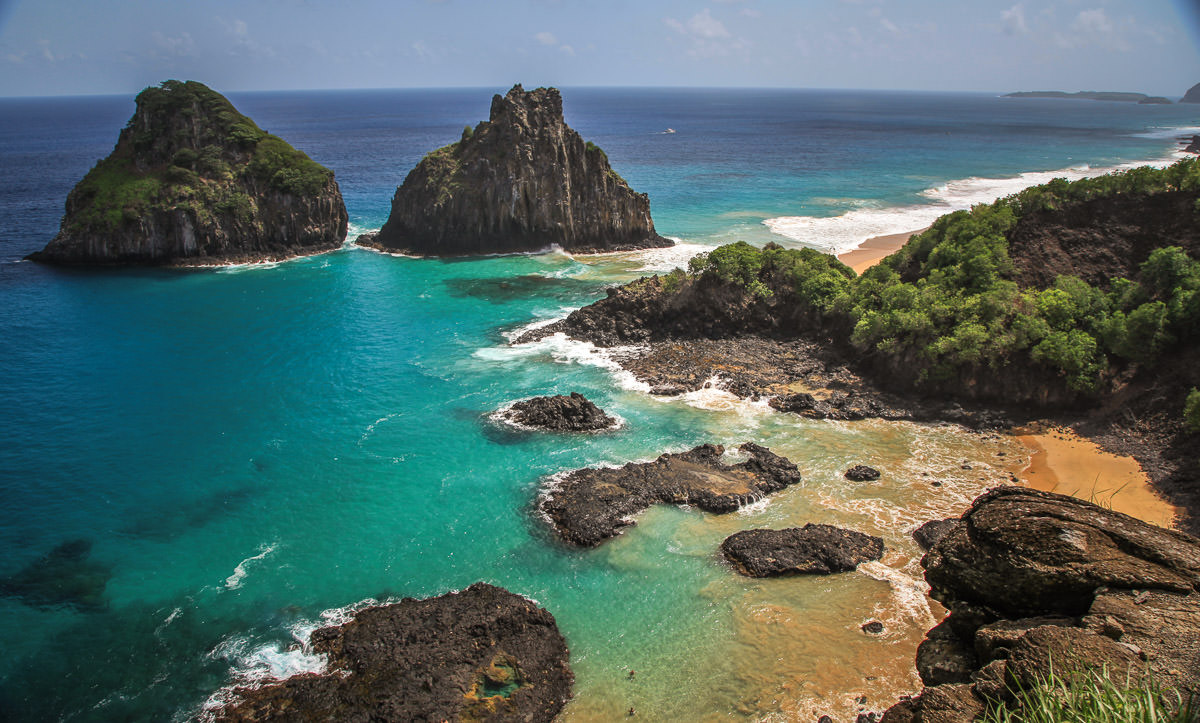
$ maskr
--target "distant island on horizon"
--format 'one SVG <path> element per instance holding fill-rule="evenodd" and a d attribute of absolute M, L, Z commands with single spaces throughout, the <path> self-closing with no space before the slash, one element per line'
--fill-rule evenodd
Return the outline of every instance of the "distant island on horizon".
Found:
<path fill-rule="evenodd" d="M 1124 102 L 1143 104 L 1171 104 L 1175 103 L 1168 98 L 1160 96 L 1149 96 L 1143 93 L 1129 92 L 1097 91 L 1081 91 L 1072 93 L 1061 91 L 1020 91 L 1005 94 L 1001 97 L 1010 98 L 1048 98 Z"/>

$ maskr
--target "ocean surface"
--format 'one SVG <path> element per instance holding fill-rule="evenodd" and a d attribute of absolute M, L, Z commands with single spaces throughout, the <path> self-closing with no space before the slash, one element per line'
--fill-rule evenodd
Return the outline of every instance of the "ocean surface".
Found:
<path fill-rule="evenodd" d="M 0 668 L 0 720 L 182 720 L 204 714 L 236 685 L 323 666 L 304 644 L 310 631 L 372 601 L 439 594 L 483 579 L 533 598 L 553 612 L 569 642 L 577 684 L 565 721 L 620 720 L 632 706 L 642 720 L 806 720 L 879 708 L 920 685 L 910 666 L 915 647 L 941 610 L 926 599 L 911 530 L 925 520 L 958 513 L 982 490 L 1020 471 L 1029 453 L 1010 437 L 975 435 L 952 426 L 801 420 L 711 388 L 676 398 L 653 398 L 604 354 L 557 336 L 533 345 L 508 346 L 512 333 L 602 297 L 606 286 L 684 264 L 692 254 L 735 239 L 845 251 L 872 235 L 918 229 L 946 211 L 993 199 L 1030 183 L 1170 157 L 1200 120 L 1197 107 L 997 98 L 992 95 L 831 91 L 566 89 L 567 122 L 606 151 L 615 169 L 650 199 L 658 231 L 682 242 L 675 249 L 591 257 L 547 253 L 465 260 L 414 260 L 353 248 L 284 263 L 198 270 L 60 270 L 20 261 L 54 236 L 69 189 L 111 146 L 134 108 L 131 96 L 0 100 L 0 617 L 6 625 Z M 486 118 L 493 89 L 235 94 L 238 108 L 336 172 L 356 234 L 383 224 L 394 189 L 424 153 L 457 139 L 463 126 Z M 642 460 L 710 441 L 733 447 L 745 440 L 763 444 L 797 462 L 805 482 L 729 516 L 658 506 L 624 534 L 592 551 L 560 545 L 536 510 L 539 494 L 554 474 L 582 466 Z M 715 558 L 720 539 L 738 529 L 812 522 L 837 524 L 884 536 L 889 552 L 856 572 L 824 578 L 749 580 L 734 575 Z M 524 433 L 491 420 L 492 412 L 519 398 L 578 390 L 625 422 L 615 433 L 574 436 Z M 851 483 L 841 473 L 858 462 L 884 470 L 879 482 Z M 870 619 L 885 623 L 878 637 L 859 630 Z"/>

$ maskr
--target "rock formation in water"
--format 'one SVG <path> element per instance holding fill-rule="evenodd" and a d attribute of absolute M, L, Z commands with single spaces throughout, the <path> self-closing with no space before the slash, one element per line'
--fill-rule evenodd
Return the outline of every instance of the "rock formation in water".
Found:
<path fill-rule="evenodd" d="M 879 471 L 869 466 L 859 464 L 851 467 L 844 474 L 845 478 L 852 481 L 871 481 L 878 480 L 882 474 Z"/>
<path fill-rule="evenodd" d="M 489 120 L 465 130 L 460 141 L 429 153 L 408 175 L 394 196 L 390 216 L 380 232 L 359 237 L 360 244 L 421 255 L 464 255 L 542 250 L 554 245 L 576 252 L 600 252 L 669 246 L 673 243 L 655 233 L 647 195 L 634 192 L 610 166 L 606 154 L 564 123 L 560 92 L 552 87 L 526 91 L 518 84 L 504 96 L 494 96 Z"/>
<path fill-rule="evenodd" d="M 170 80 L 138 94 L 136 110 L 109 156 L 101 161 L 70 191 L 59 234 L 41 251 L 30 255 L 32 260 L 65 265 L 151 265 L 210 264 L 278 259 L 336 249 L 345 241 L 348 215 L 332 172 L 238 112 L 226 98 L 198 82 Z"/>
<path fill-rule="evenodd" d="M 552 721 L 570 697 L 573 675 L 568 664 L 568 649 L 552 615 L 527 599 L 488 584 L 477 583 L 463 591 L 423 600 L 407 599 L 395 604 L 362 609 L 346 624 L 314 631 L 311 640 L 313 651 L 328 656 L 328 671 L 321 674 L 303 674 L 257 689 L 237 688 L 235 702 L 218 711 L 215 720 L 228 722 L 345 720 L 378 721 Z"/>
<path fill-rule="evenodd" d="M 721 545 L 721 552 L 737 572 L 750 577 L 762 577 L 804 574 L 829 574 L 854 570 L 861 563 L 880 559 L 884 552 L 884 544 L 881 538 L 824 524 L 808 523 L 804 527 L 779 530 L 761 529 L 740 531 L 726 538 Z"/>
<path fill-rule="evenodd" d="M 1053 666 L 1059 676 L 1089 665 L 1104 670 L 1115 683 L 1125 684 L 1127 672 L 1135 683 L 1148 670 L 1162 688 L 1193 692 L 1200 687 L 1200 539 L 1154 526 L 1079 499 L 1017 487 L 999 487 L 981 496 L 922 560 L 933 597 L 950 609 L 949 617 L 929 632 L 917 655 L 917 668 L 927 688 L 917 697 L 894 705 L 882 719 L 887 723 L 969 721 L 982 710 L 987 699 L 1008 701 L 1014 688 L 1031 686 Z"/>
<path fill-rule="evenodd" d="M 611 429 L 617 426 L 617 420 L 610 416 L 581 394 L 573 391 L 569 396 L 559 395 L 544 397 L 537 397 L 517 402 L 502 413 L 502 418 L 521 427 L 526 427 L 563 432 L 587 432 Z"/>
<path fill-rule="evenodd" d="M 1183 98 L 1178 102 L 1183 103 L 1200 103 L 1200 83 L 1198 83 L 1187 90 Z"/>
<path fill-rule="evenodd" d="M 652 462 L 627 464 L 619 468 L 586 468 L 573 471 L 555 483 L 541 503 L 541 508 L 562 538 L 575 545 L 594 546 L 618 534 L 623 527 L 634 524 L 631 517 L 656 503 L 691 504 L 709 512 L 724 513 L 731 512 L 765 495 L 799 482 L 801 477 L 794 464 L 766 448 L 748 442 L 738 447 L 750 459 L 730 466 L 721 461 L 723 446 L 706 444 L 680 454 L 664 454 Z"/>

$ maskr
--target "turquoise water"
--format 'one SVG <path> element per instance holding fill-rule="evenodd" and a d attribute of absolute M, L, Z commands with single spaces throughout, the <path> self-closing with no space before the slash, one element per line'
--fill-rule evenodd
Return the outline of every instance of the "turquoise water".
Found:
<path fill-rule="evenodd" d="M 768 231 L 766 219 L 832 219 L 783 223 L 828 245 L 846 242 L 858 225 L 910 224 L 933 206 L 965 202 L 1011 184 L 1014 174 L 1164 157 L 1175 144 L 1170 130 L 1196 123 L 1189 109 L 1052 102 L 1014 104 L 983 96 L 721 91 L 582 91 L 565 93 L 568 121 L 602 146 L 635 188 L 650 193 L 658 229 L 690 244 L 674 251 L 575 259 L 562 253 L 449 261 L 397 258 L 355 248 L 280 264 L 215 270 L 64 271 L 16 261 L 52 236 L 67 189 L 110 146 L 131 108 L 126 98 L 0 102 L 0 154 L 10 172 L 0 182 L 0 400 L 0 578 L 9 578 L 0 610 L 10 626 L 0 667 L 0 716 L 17 720 L 168 720 L 194 716 L 215 691 L 234 682 L 320 667 L 300 644 L 314 626 L 365 600 L 438 594 L 483 579 L 532 597 L 554 613 L 568 639 L 578 680 L 569 720 L 609 720 L 634 706 L 645 720 L 768 719 L 854 711 L 857 693 L 878 701 L 917 685 L 907 662 L 936 613 L 923 598 L 910 530 L 924 519 L 951 513 L 1020 464 L 1021 449 L 1006 439 L 983 439 L 952 427 L 803 421 L 709 390 L 670 401 L 652 398 L 587 346 L 554 339 L 531 347 L 508 347 L 506 333 L 599 298 L 605 286 L 683 263 L 692 252 L 731 238 L 799 242 Z M 744 513 L 722 517 L 671 508 L 652 509 L 625 535 L 593 551 L 559 545 L 535 508 L 547 475 L 585 465 L 618 464 L 705 443 L 761 442 L 797 461 L 806 482 Z M 233 98 L 241 110 L 335 169 L 357 228 L 380 226 L 393 188 L 420 155 L 486 114 L 487 92 L 268 94 Z M 713 556 L 720 539 L 738 528 L 828 521 L 885 536 L 889 556 L 857 573 L 824 579 L 751 582 L 731 575 Z M 625 422 L 615 433 L 579 436 L 524 434 L 489 421 L 489 414 L 517 398 L 578 390 Z M 848 484 L 840 472 L 861 461 L 889 472 L 880 483 Z M 46 553 L 73 539 L 91 544 L 78 558 L 45 562 Z M 857 629 L 870 618 L 886 621 L 887 634 L 871 639 Z"/>

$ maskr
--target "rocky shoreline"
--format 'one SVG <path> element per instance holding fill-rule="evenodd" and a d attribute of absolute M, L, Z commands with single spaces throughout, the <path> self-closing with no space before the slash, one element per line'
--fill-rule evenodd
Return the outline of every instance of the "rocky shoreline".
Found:
<path fill-rule="evenodd" d="M 1101 669 L 1118 684 L 1152 675 L 1159 687 L 1185 692 L 1200 690 L 1200 539 L 1157 527 L 1075 498 L 1016 487 L 999 487 L 978 498 L 960 519 L 949 523 L 922 561 L 931 594 L 951 611 L 949 616 L 929 632 L 917 653 L 916 664 L 925 687 L 919 695 L 896 704 L 883 715 L 881 723 L 967 723 L 983 712 L 988 700 L 1014 706 L 1012 690 L 1030 688 L 1052 671 L 1065 677 L 1088 668 Z"/>

